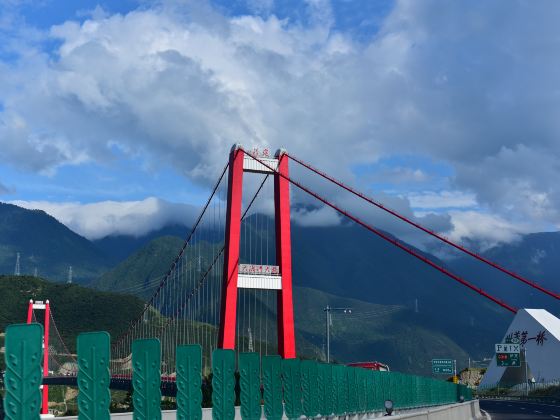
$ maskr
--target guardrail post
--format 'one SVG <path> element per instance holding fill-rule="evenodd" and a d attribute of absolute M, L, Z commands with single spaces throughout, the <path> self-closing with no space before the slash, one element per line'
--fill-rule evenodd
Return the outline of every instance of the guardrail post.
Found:
<path fill-rule="evenodd" d="M 326 387 L 327 389 L 326 367 L 327 365 L 323 363 L 317 363 L 317 396 L 318 394 L 317 403 L 317 409 L 320 415 L 324 417 L 328 415 L 327 411 L 326 402 Z"/>
<path fill-rule="evenodd" d="M 79 391 L 78 396 L 78 418 L 82 420 L 86 419 L 107 420 L 111 417 L 109 409 L 111 401 L 111 396 L 109 387 L 110 383 L 110 373 L 109 369 L 110 357 L 110 335 L 106 332 L 79 333 L 77 340 L 77 357 L 78 367 L 77 382 Z"/>
<path fill-rule="evenodd" d="M 348 394 L 347 392 L 348 397 L 347 402 L 348 400 L 347 413 L 356 413 L 358 410 L 357 397 L 357 368 L 351 367 L 346 367 L 348 379 Z"/>
<path fill-rule="evenodd" d="M 161 371 L 160 367 L 161 361 L 161 348 L 159 339 L 142 339 L 136 340 L 132 343 L 132 362 L 133 370 L 132 379 L 134 412 L 133 416 L 134 420 L 161 420 Z"/>
<path fill-rule="evenodd" d="M 261 411 L 260 366 L 259 353 L 239 353 L 239 360 L 240 386 L 241 416 L 243 420 L 260 420 L 261 416 Z"/>
<path fill-rule="evenodd" d="M 309 360 L 301 361 L 301 381 L 303 413 L 306 417 L 314 417 L 319 413 L 318 406 L 318 365 L 315 361 Z"/>
<path fill-rule="evenodd" d="M 5 360 L 6 364 L 5 381 L 6 392 L 4 402 L 5 418 L 9 420 L 36 420 L 40 419 L 41 399 L 40 387 L 43 375 L 41 371 L 43 328 L 40 324 L 16 324 L 6 327 L 5 346 Z"/>
<path fill-rule="evenodd" d="M 233 420 L 235 416 L 235 354 L 234 350 L 222 349 L 215 349 L 212 354 L 212 368 L 213 372 L 212 385 L 212 401 L 213 405 L 212 412 L 212 416 L 214 420 Z"/>
<path fill-rule="evenodd" d="M 334 412 L 336 415 L 341 416 L 346 414 L 348 410 L 348 378 L 347 367 L 342 365 L 333 365 L 333 377 L 335 377 L 336 397 L 337 406 Z"/>
<path fill-rule="evenodd" d="M 264 401 L 264 409 L 265 415 L 268 420 L 280 420 L 283 414 L 282 393 L 281 370 L 281 357 L 278 355 L 271 355 L 262 357 Z"/>
<path fill-rule="evenodd" d="M 285 413 L 288 419 L 298 419 L 302 414 L 301 387 L 301 382 L 300 359 L 282 359 L 282 378 L 284 394 Z"/>
<path fill-rule="evenodd" d="M 202 392 L 201 388 L 202 366 L 202 350 L 200 345 L 183 345 L 177 347 L 176 358 L 176 370 L 177 374 L 176 378 L 177 392 L 176 401 L 177 399 L 177 420 L 198 420 L 202 419 Z"/>

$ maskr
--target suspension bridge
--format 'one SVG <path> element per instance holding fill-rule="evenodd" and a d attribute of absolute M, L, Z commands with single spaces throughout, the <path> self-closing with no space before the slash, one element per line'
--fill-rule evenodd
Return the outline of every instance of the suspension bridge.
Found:
<path fill-rule="evenodd" d="M 235 145 L 209 196 L 185 241 L 165 275 L 156 281 L 137 286 L 136 292 L 140 292 L 146 299 L 145 307 L 126 332 L 112 341 L 109 364 L 111 388 L 130 389 L 134 371 L 133 348 L 137 340 L 158 338 L 161 348 L 160 368 L 162 393 L 176 395 L 178 346 L 198 343 L 201 347 L 201 374 L 206 377 L 212 370 L 212 354 L 215 349 L 233 350 L 238 353 L 253 352 L 261 356 L 279 355 L 284 359 L 293 359 L 297 357 L 292 292 L 292 257 L 290 223 L 290 192 L 295 190 L 326 207 L 438 271 L 469 293 L 480 295 L 509 312 L 516 313 L 516 308 L 378 228 L 348 209 L 352 206 L 335 202 L 332 198 L 334 194 L 325 195 L 315 191 L 313 176 L 327 182 L 332 191 L 344 191 L 360 203 L 380 210 L 454 249 L 480 261 L 521 283 L 558 300 L 560 295 L 528 279 L 425 227 L 282 149 L 273 154 L 266 150 L 245 150 L 241 145 Z M 44 323 L 43 388 L 43 413 L 47 408 L 49 383 L 75 385 L 79 362 L 75 354 L 71 354 L 58 329 L 48 301 L 30 301 L 27 323 Z M 290 173 L 289 164 L 297 165 L 310 177 L 295 179 Z M 273 213 L 274 219 L 263 215 Z"/>

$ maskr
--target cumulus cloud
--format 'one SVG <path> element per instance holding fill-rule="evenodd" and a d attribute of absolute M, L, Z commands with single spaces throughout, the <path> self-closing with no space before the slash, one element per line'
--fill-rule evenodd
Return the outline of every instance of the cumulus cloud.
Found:
<path fill-rule="evenodd" d="M 452 240 L 459 242 L 463 241 L 467 239 L 476 238 L 478 247 L 483 251 L 504 242 L 511 242 L 519 239 L 522 234 L 530 233 L 533 227 L 529 224 L 513 223 L 499 216 L 473 211 L 450 211 L 452 228 L 448 236 Z"/>
<path fill-rule="evenodd" d="M 292 213 L 292 219 L 299 225 L 304 227 L 331 226 L 335 226 L 340 224 L 340 217 L 338 213 L 330 208 L 326 207 L 321 207 L 314 209 L 295 209 Z"/>
<path fill-rule="evenodd" d="M 449 208 L 463 208 L 474 207 L 478 205 L 475 195 L 471 193 L 467 193 L 460 191 L 449 191 L 445 190 L 441 191 L 433 191 L 415 192 L 406 195 L 414 209 L 434 209 L 439 210 Z"/>
<path fill-rule="evenodd" d="M 99 239 L 111 235 L 128 235 L 137 237 L 170 224 L 191 225 L 200 210 L 196 207 L 184 204 L 171 203 L 163 200 L 151 197 L 140 201 L 130 201 L 126 202 L 108 201 L 86 204 L 69 202 L 63 203 L 56 203 L 44 201 L 14 201 L 10 203 L 29 209 L 40 209 L 51 215 L 77 233 L 91 240 Z"/>
<path fill-rule="evenodd" d="M 560 2 L 487 2 L 472 3 L 430 1 L 398 1 L 373 38 L 357 41 L 349 34 L 333 29 L 333 16 L 327 2 L 309 1 L 307 25 L 277 18 L 271 11 L 274 2 L 251 2 L 260 15 L 226 16 L 210 7 L 184 6 L 168 3 L 154 7 L 147 6 L 124 15 L 96 13 L 82 23 L 69 21 L 51 28 L 48 37 L 60 45 L 54 54 L 45 53 L 32 43 L 15 61 L 0 65 L 0 93 L 4 101 L 0 113 L 0 158 L 35 171 L 52 171 L 61 165 L 113 159 L 112 148 L 116 145 L 131 156 L 143 156 L 153 165 L 171 165 L 195 181 L 210 184 L 209 174 L 218 172 L 232 143 L 241 142 L 249 146 L 280 145 L 348 181 L 355 181 L 351 166 L 398 154 L 429 156 L 454 168 L 453 190 L 470 192 L 451 198 L 477 202 L 495 215 L 478 215 L 490 231 L 515 233 L 518 221 L 530 221 L 534 229 L 548 223 L 560 225 L 560 168 L 554 157 L 560 155 L 560 97 L 556 86 L 560 85 L 557 27 L 560 16 Z M 460 225 L 475 214 L 468 211 L 454 220 L 457 237 L 485 232 Z"/>

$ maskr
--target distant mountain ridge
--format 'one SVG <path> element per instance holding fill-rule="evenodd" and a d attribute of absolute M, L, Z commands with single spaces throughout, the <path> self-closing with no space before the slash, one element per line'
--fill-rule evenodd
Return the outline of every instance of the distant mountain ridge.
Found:
<path fill-rule="evenodd" d="M 419 346 L 418 354 L 435 351 L 427 341 L 445 343 L 461 358 L 468 354 L 478 359 L 489 354 L 496 339 L 500 339 L 512 316 L 487 300 L 357 226 L 348 224 L 326 227 L 303 227 L 294 223 L 292 228 L 293 276 L 300 306 L 299 334 L 305 334 L 305 340 L 320 348 L 324 326 L 321 322 L 322 305 L 342 299 L 355 305 L 378 305 L 382 307 L 399 307 L 399 319 L 379 323 L 380 331 L 365 340 L 363 346 L 350 335 L 345 342 L 353 343 L 352 349 L 336 348 L 342 344 L 333 342 L 333 353 L 342 358 L 363 358 L 370 354 L 390 354 L 398 351 L 385 342 L 391 337 L 402 345 L 408 333 Z M 68 266 L 73 266 L 74 281 L 105 289 L 136 293 L 166 271 L 190 230 L 182 226 L 169 226 L 140 237 L 114 236 L 92 242 L 78 235 L 42 211 L 26 210 L 12 205 L 0 203 L 0 272 L 13 274 L 16 252 L 20 252 L 22 274 L 32 274 L 35 265 L 40 275 L 56 281 L 66 281 Z M 556 291 L 560 290 L 558 275 L 560 267 L 560 232 L 527 234 L 518 241 L 490 249 L 484 255 Z M 545 307 L 558 316 L 557 301 L 538 294 L 528 287 L 466 256 L 439 262 L 478 286 L 519 307 Z M 400 355 L 392 363 L 403 368 L 412 366 Z M 308 314 L 299 299 L 314 310 Z M 418 366 L 423 364 L 414 356 L 410 356 Z M 362 332 L 371 327 L 362 324 Z M 438 260 L 433 255 L 425 254 L 431 259 Z"/>
<path fill-rule="evenodd" d="M 138 237 L 129 235 L 111 235 L 91 241 L 114 265 L 122 261 L 154 239 L 165 236 L 170 236 L 182 238 L 186 238 L 188 233 L 190 232 L 190 228 L 180 225 L 168 225 L 160 229 L 154 230 L 144 235 Z"/>
<path fill-rule="evenodd" d="M 292 231 L 293 266 L 296 313 L 306 313 L 306 307 L 313 307 L 318 316 L 310 314 L 302 315 L 295 322 L 301 334 L 305 333 L 308 340 L 320 348 L 324 329 L 321 319 L 323 306 L 315 305 L 316 301 L 331 304 L 336 300 L 355 301 L 362 305 L 397 306 L 401 307 L 399 320 L 388 320 L 384 328 L 387 337 L 394 337 L 397 345 L 407 340 L 419 343 L 423 349 L 434 349 L 425 341 L 444 342 L 462 359 L 469 353 L 474 359 L 489 356 L 494 342 L 508 325 L 511 316 L 495 305 L 422 263 L 356 226 L 344 225 L 333 227 L 303 227 L 293 224 Z M 135 285 L 147 284 L 150 280 L 163 274 L 169 265 L 160 265 L 161 256 L 182 244 L 183 239 L 166 237 L 151 242 L 91 285 L 116 288 L 121 286 L 134 291 Z M 345 341 L 354 343 L 351 348 L 333 347 L 333 353 L 348 361 L 383 353 L 387 358 L 395 349 L 378 335 L 366 336 L 363 328 Z M 392 363 L 410 371 L 412 365 L 401 358 L 395 358 Z M 413 355 L 408 355 L 423 370 L 427 366 Z M 137 260 L 147 267 L 145 272 L 138 272 Z M 312 299 L 301 299 L 304 290 Z M 317 318 L 304 328 L 306 320 Z M 177 254 L 174 250 L 166 262 Z M 360 333 L 364 344 L 359 344 Z M 243 245 L 241 256 L 243 262 Z"/>
<path fill-rule="evenodd" d="M 13 274 L 16 262 L 16 255 L 20 252 L 20 266 L 22 274 L 33 275 L 36 268 L 39 276 L 56 281 L 65 281 L 68 277 L 69 266 L 72 266 L 73 280 L 78 283 L 83 283 L 97 277 L 107 270 L 111 265 L 104 254 L 88 240 L 72 231 L 53 217 L 40 210 L 29 210 L 10 204 L 0 203 L 0 273 Z"/>
<path fill-rule="evenodd" d="M 484 256 L 510 270 L 523 276 L 556 293 L 560 293 L 560 232 L 543 232 L 524 235 L 519 240 L 494 247 L 483 253 Z M 458 272 L 469 278 L 476 278 L 480 286 L 510 303 L 519 307 L 545 308 L 557 316 L 560 316 L 560 307 L 556 300 L 484 264 L 466 256 L 448 261 L 450 265 Z"/>

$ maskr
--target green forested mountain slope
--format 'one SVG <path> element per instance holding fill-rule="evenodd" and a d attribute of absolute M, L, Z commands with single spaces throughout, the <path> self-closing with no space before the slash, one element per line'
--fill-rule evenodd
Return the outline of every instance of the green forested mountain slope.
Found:
<path fill-rule="evenodd" d="M 128 327 L 131 320 L 136 319 L 144 308 L 144 302 L 132 295 L 121 295 L 98 291 L 72 284 L 59 284 L 28 276 L 0 276 L 0 332 L 4 331 L 7 325 L 26 322 L 28 303 L 30 299 L 37 300 L 50 300 L 52 313 L 61 336 L 72 352 L 75 347 L 75 338 L 80 332 L 91 331 L 108 331 L 114 339 L 124 332 Z"/>
<path fill-rule="evenodd" d="M 20 265 L 22 274 L 33 275 L 35 268 L 41 277 L 57 281 L 63 281 L 67 280 L 69 265 L 73 268 L 73 280 L 78 283 L 86 282 L 106 271 L 109 265 L 103 253 L 85 238 L 75 233 L 46 213 L 39 210 L 27 210 L 11 204 L 0 203 L 0 273 L 13 275 L 16 262 L 16 254 L 20 252 Z"/>
<path fill-rule="evenodd" d="M 112 269 L 93 281 L 90 286 L 103 290 L 130 291 L 132 288 L 137 289 L 141 289 L 141 293 L 135 293 L 145 298 L 149 298 L 149 293 L 147 294 L 142 292 L 154 279 L 161 276 L 166 273 L 182 246 L 184 241 L 178 237 L 168 236 L 163 236 L 153 240 Z M 151 290 L 148 286 L 148 292 Z"/>
<path fill-rule="evenodd" d="M 350 241 L 344 249 L 328 251 L 330 242 L 341 243 L 346 235 L 360 239 L 359 234 L 346 227 L 341 227 L 340 231 L 330 228 L 319 234 L 308 228 L 306 238 L 298 228 L 294 229 L 294 293 L 297 334 L 307 346 L 309 342 L 321 350 L 324 340 L 324 308 L 327 304 L 356 307 L 346 325 L 341 317 L 339 327 L 334 327 L 333 334 L 340 334 L 340 339 L 333 338 L 333 356 L 341 360 L 348 361 L 379 359 L 405 371 L 426 372 L 431 357 L 444 357 L 446 353 L 466 362 L 468 355 L 477 358 L 490 355 L 493 343 L 507 325 L 509 315 L 484 301 L 474 293 L 465 293 L 461 287 L 403 258 L 366 237 L 362 243 Z M 182 244 L 180 238 L 164 237 L 153 241 L 92 284 L 117 291 L 122 288 L 146 298 L 148 294 L 140 286 L 164 274 Z M 418 314 L 415 310 L 414 298 L 418 299 Z M 388 264 L 399 261 L 395 269 Z M 347 261 L 357 261 L 361 264 L 351 264 Z"/>

